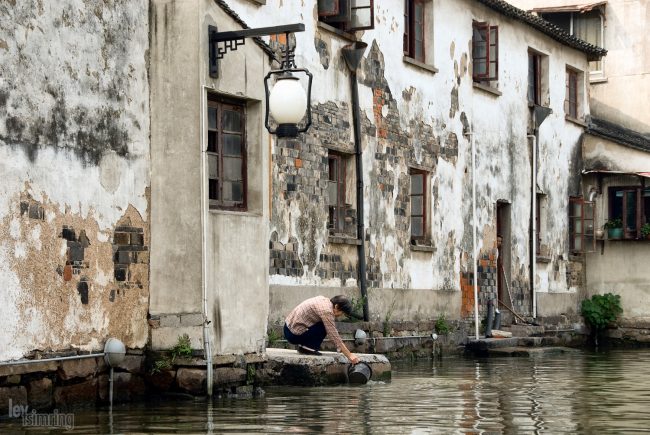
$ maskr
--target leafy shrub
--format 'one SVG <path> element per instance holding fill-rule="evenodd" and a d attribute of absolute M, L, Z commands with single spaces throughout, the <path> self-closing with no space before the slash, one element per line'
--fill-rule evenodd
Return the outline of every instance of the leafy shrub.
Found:
<path fill-rule="evenodd" d="M 641 235 L 644 237 L 648 237 L 650 234 L 650 223 L 645 223 L 641 228 Z"/>
<path fill-rule="evenodd" d="M 595 295 L 590 299 L 583 300 L 581 304 L 581 312 L 586 321 L 593 329 L 595 333 L 603 330 L 607 327 L 615 322 L 618 317 L 623 311 L 621 304 L 620 295 L 615 295 L 611 293 L 607 293 L 602 295 Z"/>
<path fill-rule="evenodd" d="M 618 218 L 608 220 L 604 225 L 604 229 L 611 229 L 622 228 L 623 226 L 622 219 Z"/>
<path fill-rule="evenodd" d="M 171 350 L 172 362 L 178 357 L 191 357 L 192 355 L 191 341 L 187 333 L 182 335 L 177 338 L 177 343 Z"/>
<path fill-rule="evenodd" d="M 268 347 L 273 347 L 282 337 L 276 330 L 272 329 L 268 329 L 267 336 L 267 343 Z"/>
<path fill-rule="evenodd" d="M 444 315 L 441 315 L 436 321 L 434 327 L 435 332 L 440 335 L 443 335 L 449 333 L 451 329 L 449 324 L 446 319 Z"/>

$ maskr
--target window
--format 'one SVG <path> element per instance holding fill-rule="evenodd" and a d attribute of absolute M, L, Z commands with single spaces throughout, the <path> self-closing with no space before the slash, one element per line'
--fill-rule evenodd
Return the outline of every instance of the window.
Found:
<path fill-rule="evenodd" d="M 319 20 L 339 29 L 346 31 L 354 31 L 374 28 L 374 0 L 318 0 L 318 14 Z"/>
<path fill-rule="evenodd" d="M 246 144 L 245 124 L 246 109 L 243 103 L 220 100 L 210 98 L 208 102 L 208 147 L 207 151 L 208 167 L 208 191 L 210 207 L 226 209 L 243 210 L 247 209 Z"/>
<path fill-rule="evenodd" d="M 578 78 L 579 74 L 577 71 L 567 68 L 566 73 L 566 94 L 564 107 L 565 115 L 577 119 L 578 117 Z"/>
<path fill-rule="evenodd" d="M 473 26 L 472 51 L 473 71 L 473 80 L 479 82 L 486 82 L 493 81 L 498 79 L 498 27 L 489 25 L 488 23 L 474 21 Z"/>
<path fill-rule="evenodd" d="M 404 6 L 405 28 L 403 45 L 404 55 L 424 63 L 425 59 L 425 0 L 404 0 Z"/>
<path fill-rule="evenodd" d="M 411 170 L 410 177 L 410 214 L 411 240 L 424 240 L 426 236 L 427 200 L 427 173 L 419 170 Z"/>
<path fill-rule="evenodd" d="M 345 214 L 346 206 L 345 202 L 346 194 L 346 167 L 347 159 L 341 154 L 330 152 L 328 159 L 328 192 L 329 200 L 328 228 L 334 233 L 344 231 L 345 221 Z"/>
<path fill-rule="evenodd" d="M 600 7 L 586 12 L 557 12 L 545 13 L 539 14 L 542 18 L 553 23 L 568 33 L 593 45 L 604 48 L 604 29 L 605 27 L 604 12 Z M 603 75 L 603 66 L 602 61 L 590 61 L 589 68 L 592 75 Z"/>
<path fill-rule="evenodd" d="M 571 252 L 577 252 L 581 253 L 588 252 L 593 252 L 595 249 L 595 236 L 594 232 L 595 210 L 594 202 L 586 201 L 581 197 L 571 197 L 569 203 L 569 222 L 570 248 Z"/>
<path fill-rule="evenodd" d="M 623 237 L 626 239 L 634 239 L 641 238 L 640 228 L 646 223 L 650 223 L 650 188 L 636 187 L 609 187 L 609 220 L 616 219 L 621 219 L 623 226 Z"/>
<path fill-rule="evenodd" d="M 542 62 L 541 55 L 529 51 L 528 56 L 528 102 L 534 104 L 541 105 L 541 64 Z"/>

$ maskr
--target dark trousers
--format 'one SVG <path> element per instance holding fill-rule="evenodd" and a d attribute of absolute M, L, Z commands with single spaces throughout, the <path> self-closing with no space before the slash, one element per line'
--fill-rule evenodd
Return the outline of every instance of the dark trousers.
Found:
<path fill-rule="evenodd" d="M 292 344 L 305 346 L 315 350 L 320 350 L 321 345 L 327 334 L 323 322 L 318 322 L 310 327 L 302 334 L 296 335 L 291 332 L 286 324 L 284 326 L 284 335 L 287 341 Z"/>

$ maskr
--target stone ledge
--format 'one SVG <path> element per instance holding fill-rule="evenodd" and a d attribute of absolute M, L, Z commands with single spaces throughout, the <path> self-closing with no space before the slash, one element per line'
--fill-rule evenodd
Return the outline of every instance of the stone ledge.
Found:
<path fill-rule="evenodd" d="M 269 361 L 260 372 L 259 377 L 263 383 L 274 385 L 294 385 L 309 386 L 341 384 L 347 382 L 347 371 L 350 363 L 343 354 L 335 352 L 321 352 L 322 356 L 301 355 L 296 350 L 269 348 L 265 350 Z M 364 354 L 356 353 L 357 357 L 372 368 L 372 381 L 389 380 L 391 376 L 391 364 L 384 355 L 376 354 Z"/>

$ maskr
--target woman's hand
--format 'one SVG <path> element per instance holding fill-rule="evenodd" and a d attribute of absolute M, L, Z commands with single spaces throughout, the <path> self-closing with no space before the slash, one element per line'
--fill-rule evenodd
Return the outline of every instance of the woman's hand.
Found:
<path fill-rule="evenodd" d="M 356 364 L 359 363 L 360 360 L 359 359 L 355 354 L 350 353 L 350 356 L 349 354 L 348 358 L 352 364 Z"/>

